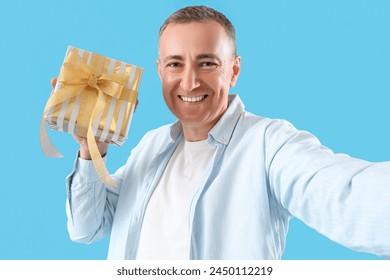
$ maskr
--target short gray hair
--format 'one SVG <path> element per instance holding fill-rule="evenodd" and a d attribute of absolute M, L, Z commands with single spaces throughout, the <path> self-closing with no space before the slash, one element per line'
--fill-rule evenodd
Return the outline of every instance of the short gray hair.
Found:
<path fill-rule="evenodd" d="M 160 28 L 159 35 L 159 39 L 169 24 L 174 23 L 181 23 L 200 22 L 215 21 L 222 25 L 225 30 L 228 37 L 232 41 L 233 52 L 234 56 L 237 56 L 236 40 L 234 27 L 228 18 L 223 14 L 209 7 L 205 6 L 189 6 L 179 10 L 175 12 L 166 19 Z"/>

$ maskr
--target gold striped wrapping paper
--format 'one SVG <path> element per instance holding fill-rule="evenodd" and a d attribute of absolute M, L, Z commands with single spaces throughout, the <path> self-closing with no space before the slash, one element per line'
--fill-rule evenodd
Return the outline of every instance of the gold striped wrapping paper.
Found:
<path fill-rule="evenodd" d="M 66 132 L 87 138 L 88 144 L 93 162 L 101 180 L 106 184 L 112 186 L 116 185 L 110 176 L 97 148 L 95 139 L 99 141 L 120 145 L 126 140 L 136 102 L 143 69 L 139 67 L 70 46 L 69 46 L 62 66 L 59 75 L 57 83 L 46 105 L 41 123 L 41 145 L 45 154 L 50 157 L 62 157 L 48 138 L 44 122 L 52 129 Z"/>

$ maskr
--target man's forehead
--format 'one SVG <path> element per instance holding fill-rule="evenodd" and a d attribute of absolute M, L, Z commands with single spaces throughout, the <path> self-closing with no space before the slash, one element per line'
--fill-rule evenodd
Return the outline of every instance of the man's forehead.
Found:
<path fill-rule="evenodd" d="M 216 30 L 217 29 L 219 29 L 226 32 L 224 27 L 218 22 L 214 20 L 208 20 L 206 21 L 199 21 L 179 22 L 169 23 L 166 27 L 164 31 L 162 32 L 161 36 L 168 31 L 172 29 L 186 29 L 199 30 L 200 28 L 204 28 L 208 30 L 212 28 Z"/>

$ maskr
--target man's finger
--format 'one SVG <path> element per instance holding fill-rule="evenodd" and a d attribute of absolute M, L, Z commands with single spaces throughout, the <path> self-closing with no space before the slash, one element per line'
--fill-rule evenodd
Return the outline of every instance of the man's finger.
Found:
<path fill-rule="evenodd" d="M 57 82 L 57 78 L 52 78 L 50 81 L 51 84 L 53 88 L 55 87 Z"/>

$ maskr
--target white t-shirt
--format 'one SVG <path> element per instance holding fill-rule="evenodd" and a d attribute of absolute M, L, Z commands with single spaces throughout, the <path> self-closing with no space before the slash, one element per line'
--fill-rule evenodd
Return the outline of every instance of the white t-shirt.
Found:
<path fill-rule="evenodd" d="M 193 142 L 181 141 L 172 156 L 163 174 L 152 195 L 147 207 L 144 218 L 141 232 L 137 254 L 137 259 L 189 259 L 190 239 L 189 210 L 193 196 L 198 187 L 200 180 L 211 163 L 215 150 L 207 144 L 207 140 Z"/>

